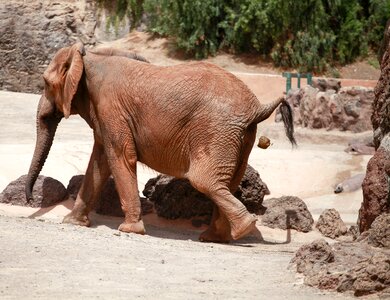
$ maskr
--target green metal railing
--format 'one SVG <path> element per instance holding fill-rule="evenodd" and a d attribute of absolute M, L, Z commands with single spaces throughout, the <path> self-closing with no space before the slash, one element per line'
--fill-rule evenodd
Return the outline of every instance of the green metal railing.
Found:
<path fill-rule="evenodd" d="M 286 77 L 286 95 L 291 88 L 292 77 L 293 78 L 297 78 L 297 87 L 300 88 L 301 84 L 301 78 L 305 78 L 307 79 L 307 83 L 308 85 L 312 85 L 312 74 L 310 73 L 297 73 L 283 72 L 281 76 Z"/>

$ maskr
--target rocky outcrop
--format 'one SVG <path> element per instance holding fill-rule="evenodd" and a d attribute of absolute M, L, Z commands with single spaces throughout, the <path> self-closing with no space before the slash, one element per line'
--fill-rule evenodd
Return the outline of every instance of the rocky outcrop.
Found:
<path fill-rule="evenodd" d="M 294 229 L 298 231 L 305 232 L 311 231 L 314 221 L 311 214 L 303 200 L 297 197 L 289 196 L 284 196 L 280 198 L 276 198 L 268 199 L 263 202 L 264 209 L 264 213 L 261 218 L 261 224 L 272 228 L 289 229 Z"/>
<path fill-rule="evenodd" d="M 67 191 L 62 183 L 50 177 L 46 177 L 42 175 L 39 175 L 33 188 L 33 198 L 28 204 L 25 195 L 25 183 L 27 175 L 24 175 L 8 184 L 6 188 L 2 192 L 0 195 L 0 203 L 4 203 L 14 205 L 26 206 L 33 207 L 48 207 L 56 204 L 64 200 L 68 195 Z"/>
<path fill-rule="evenodd" d="M 358 223 L 360 232 L 364 232 L 370 228 L 373 221 L 381 214 L 386 212 L 390 212 L 389 175 L 389 169 L 390 158 L 389 153 L 384 147 L 380 147 L 368 163 L 365 177 L 362 184 L 363 194 L 363 201 L 359 211 Z"/>
<path fill-rule="evenodd" d="M 333 89 L 325 89 L 322 91 L 311 86 L 306 86 L 300 89 L 293 89 L 288 92 L 286 99 L 290 104 L 293 109 L 294 115 L 294 123 L 299 126 L 306 127 L 313 129 L 318 129 L 323 128 L 327 129 L 349 130 L 355 132 L 361 132 L 371 130 L 372 126 L 370 121 L 370 117 L 372 113 L 372 105 L 374 98 L 374 93 L 372 89 L 361 87 L 349 87 L 341 88 L 338 92 Z M 281 116 L 278 109 L 276 115 L 276 122 L 281 121 Z"/>
<path fill-rule="evenodd" d="M 353 292 L 355 296 L 359 296 L 377 293 L 384 295 L 390 295 L 390 251 L 386 249 L 374 248 L 366 243 L 350 242 L 337 243 L 330 245 L 323 240 L 318 240 L 302 246 L 296 253 L 291 262 L 291 267 L 304 275 L 304 283 L 321 289 L 342 292 Z"/>
<path fill-rule="evenodd" d="M 165 175 L 159 175 L 158 177 L 150 179 L 146 185 L 143 193 L 150 201 L 154 203 L 155 209 L 158 215 L 167 219 L 188 218 L 203 216 L 207 218 L 211 217 L 213 206 L 211 200 L 191 186 L 188 180 L 178 179 Z M 261 179 L 257 171 L 248 166 L 238 189 L 234 195 L 245 205 L 250 212 L 257 213 L 263 208 L 262 204 L 264 196 L 270 193 L 266 185 Z"/>
<path fill-rule="evenodd" d="M 96 23 L 95 14 L 95 1 L 91 0 L 75 1 L 71 0 L 59 1 L 33 0 L 29 1 L 13 0 L 13 1 L 0 1 L 0 89 L 21 92 L 41 93 L 43 86 L 41 75 L 58 49 L 68 46 L 78 40 L 87 45 L 95 45 L 94 31 Z"/>
<path fill-rule="evenodd" d="M 339 213 L 334 209 L 326 209 L 320 216 L 316 225 L 316 227 L 324 236 L 329 237 L 333 239 L 346 234 L 348 230 L 345 224 L 342 220 Z"/>
<path fill-rule="evenodd" d="M 369 162 L 367 166 L 366 176 L 363 182 L 363 201 L 359 213 L 358 224 L 361 232 L 368 230 L 375 219 L 381 214 L 390 212 L 390 45 L 388 37 L 390 34 L 390 27 L 388 22 L 386 30 L 384 42 L 383 47 L 384 53 L 381 57 L 381 74 L 375 89 L 375 98 L 373 104 L 373 113 L 371 117 L 374 133 L 374 145 L 377 150 Z"/>

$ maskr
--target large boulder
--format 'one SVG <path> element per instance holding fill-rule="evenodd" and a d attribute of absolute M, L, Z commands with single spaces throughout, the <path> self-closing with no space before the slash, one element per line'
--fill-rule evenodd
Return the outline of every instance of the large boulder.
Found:
<path fill-rule="evenodd" d="M 203 194 L 192 187 L 188 180 L 178 179 L 165 175 L 160 175 L 155 178 L 150 179 L 147 183 L 143 192 L 144 196 L 154 203 L 155 209 L 159 216 L 170 219 L 185 218 L 200 216 L 210 217 L 212 213 L 213 205 L 212 201 Z M 257 171 L 250 166 L 248 166 L 235 195 L 247 208 L 251 213 L 257 213 L 263 208 L 262 204 L 264 196 L 270 193 L 266 185 L 261 179 Z"/>
<path fill-rule="evenodd" d="M 370 228 L 373 221 L 381 214 L 386 212 L 390 212 L 389 193 L 389 167 L 390 159 L 389 152 L 384 147 L 380 147 L 369 161 L 367 165 L 366 175 L 363 181 L 362 187 L 363 193 L 363 201 L 359 210 L 358 224 L 360 232 L 364 232 Z"/>
<path fill-rule="evenodd" d="M 291 196 L 283 196 L 283 197 L 264 200 L 263 204 L 264 208 L 265 206 L 264 213 L 261 218 L 261 224 L 272 228 L 289 229 L 294 229 L 298 231 L 305 232 L 311 231 L 313 226 L 314 222 L 313 218 L 304 201 L 297 197 Z"/>
<path fill-rule="evenodd" d="M 73 1 L 73 0 L 54 1 L 32 0 L 28 1 L 16 0 L 12 1 L 0 1 L 0 47 L 1 51 L 0 60 L 0 89 L 21 92 L 41 93 L 43 87 L 42 74 L 53 56 L 60 48 L 68 46 L 79 40 L 86 45 L 95 45 L 94 31 L 96 26 L 95 11 L 95 2 L 90 0 Z"/>
<path fill-rule="evenodd" d="M 24 175 L 8 184 L 6 188 L 2 192 L 0 195 L 0 203 L 4 203 L 8 204 L 24 206 L 34 207 L 48 207 L 56 204 L 64 200 L 68 195 L 67 191 L 62 183 L 57 180 L 50 177 L 46 177 L 42 175 L 39 175 L 33 188 L 33 198 L 28 204 L 25 195 L 25 184 L 27 176 L 28 175 Z"/>
<path fill-rule="evenodd" d="M 334 239 L 338 237 L 346 234 L 348 230 L 345 224 L 342 220 L 337 210 L 333 209 L 326 209 L 320 216 L 317 222 L 316 227 L 324 236 Z"/>
<path fill-rule="evenodd" d="M 355 132 L 362 132 L 372 129 L 370 118 L 372 111 L 372 103 L 374 99 L 374 93 L 372 89 L 361 87 L 346 87 L 339 90 L 336 84 L 335 89 L 326 89 L 322 88 L 320 90 L 311 86 L 306 86 L 300 89 L 293 89 L 288 92 L 286 99 L 290 104 L 294 112 L 294 123 L 303 127 L 307 127 L 313 129 L 318 129 L 323 128 L 328 129 L 349 130 Z M 278 109 L 276 112 L 276 122 L 281 121 L 281 116 Z"/>

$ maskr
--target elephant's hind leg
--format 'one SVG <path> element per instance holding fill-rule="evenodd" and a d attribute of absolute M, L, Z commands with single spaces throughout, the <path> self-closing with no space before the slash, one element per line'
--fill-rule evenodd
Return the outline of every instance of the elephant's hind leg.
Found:
<path fill-rule="evenodd" d="M 213 151 L 214 156 L 205 157 L 194 162 L 187 177 L 193 186 L 213 200 L 216 205 L 214 209 L 211 223 L 209 229 L 200 235 L 200 240 L 204 241 L 225 242 L 231 239 L 238 239 L 246 235 L 254 229 L 257 218 L 248 212 L 244 205 L 236 198 L 232 194 L 237 188 L 245 171 L 249 154 L 253 145 L 255 138 L 256 130 L 256 126 L 249 126 L 237 147 L 232 147 L 230 152 L 217 147 Z"/>
<path fill-rule="evenodd" d="M 90 160 L 84 179 L 72 210 L 66 217 L 65 215 L 63 222 L 83 226 L 89 226 L 90 222 L 88 216 L 89 212 L 93 209 L 95 203 L 102 189 L 110 174 L 110 172 L 105 153 L 102 145 L 96 142 L 95 142 Z"/>

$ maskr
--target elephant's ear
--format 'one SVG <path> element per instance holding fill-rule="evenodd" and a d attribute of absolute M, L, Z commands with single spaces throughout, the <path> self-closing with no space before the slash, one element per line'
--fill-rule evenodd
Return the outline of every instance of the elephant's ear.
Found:
<path fill-rule="evenodd" d="M 68 57 L 64 65 L 65 69 L 65 81 L 63 86 L 62 99 L 62 106 L 64 117 L 67 118 L 69 117 L 71 110 L 71 103 L 78 88 L 78 85 L 82 75 L 83 71 L 83 61 L 82 57 L 85 53 L 84 47 L 82 43 L 77 43 L 70 48 Z"/>

